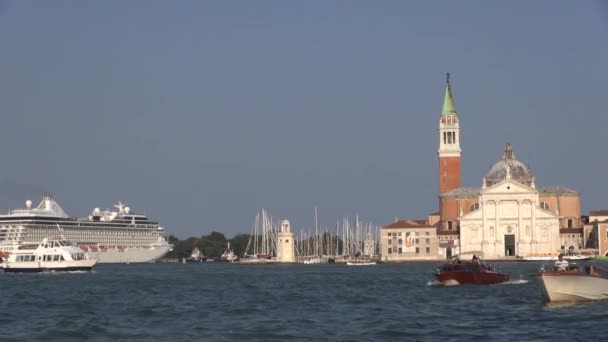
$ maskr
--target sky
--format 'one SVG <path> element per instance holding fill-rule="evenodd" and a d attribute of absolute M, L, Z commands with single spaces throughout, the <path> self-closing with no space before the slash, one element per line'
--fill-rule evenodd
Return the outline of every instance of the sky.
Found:
<path fill-rule="evenodd" d="M 358 214 L 364 221 L 386 226 L 397 218 L 422 219 L 438 208 L 438 124 L 445 88 L 445 73 L 449 71 L 461 128 L 463 186 L 479 186 L 489 167 L 501 158 L 505 142 L 511 142 L 517 158 L 531 167 L 538 185 L 561 185 L 581 192 L 583 212 L 607 208 L 606 191 L 608 105 L 608 4 L 597 1 L 458 1 L 51 1 L 0 1 L 0 144 L 4 157 L 0 165 L 0 211 L 23 207 L 27 198 L 37 203 L 43 194 L 51 193 L 71 216 L 86 216 L 96 207 L 111 208 L 118 200 L 160 222 L 168 233 L 179 237 L 200 236 L 215 230 L 230 236 L 251 231 L 256 213 L 264 208 L 276 219 L 289 219 L 296 231 L 313 227 L 316 206 L 321 227 Z"/>

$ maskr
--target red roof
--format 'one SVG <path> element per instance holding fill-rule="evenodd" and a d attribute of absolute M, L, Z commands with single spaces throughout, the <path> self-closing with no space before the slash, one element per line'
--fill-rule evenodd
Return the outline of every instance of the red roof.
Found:
<path fill-rule="evenodd" d="M 608 216 L 608 210 L 598 210 L 596 211 L 590 211 L 589 216 Z"/>
<path fill-rule="evenodd" d="M 385 229 L 408 228 L 434 228 L 432 225 L 428 224 L 426 220 L 401 220 L 393 223 L 382 228 Z"/>

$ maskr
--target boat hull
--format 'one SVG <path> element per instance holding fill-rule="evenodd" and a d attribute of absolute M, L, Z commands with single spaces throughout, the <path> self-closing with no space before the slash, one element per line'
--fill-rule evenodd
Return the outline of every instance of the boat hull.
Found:
<path fill-rule="evenodd" d="M 466 284 L 485 285 L 496 284 L 505 282 L 509 280 L 509 276 L 504 274 L 493 272 L 473 272 L 465 271 L 461 272 L 456 271 L 452 272 L 444 272 L 436 273 L 437 280 L 443 283 L 452 283 L 456 282 L 459 284 Z"/>
<path fill-rule="evenodd" d="M 82 271 L 90 271 L 97 264 L 97 260 L 87 260 L 72 261 L 60 262 L 7 262 L 2 265 L 4 272 L 13 273 L 27 273 L 50 272 L 59 272 Z"/>
<path fill-rule="evenodd" d="M 156 261 L 166 255 L 171 250 L 171 245 L 159 245 L 161 246 L 141 247 L 127 247 L 123 249 L 107 249 L 107 251 L 90 251 L 86 253 L 90 258 L 98 259 L 98 263 L 147 263 Z"/>
<path fill-rule="evenodd" d="M 376 262 L 353 262 L 347 261 L 346 264 L 350 266 L 369 266 L 376 265 Z"/>
<path fill-rule="evenodd" d="M 578 272 L 559 272 L 554 271 L 550 272 L 544 272 L 539 275 L 540 282 L 545 298 L 552 302 L 565 301 L 587 301 L 608 299 L 608 279 L 602 277 L 594 276 Z"/>

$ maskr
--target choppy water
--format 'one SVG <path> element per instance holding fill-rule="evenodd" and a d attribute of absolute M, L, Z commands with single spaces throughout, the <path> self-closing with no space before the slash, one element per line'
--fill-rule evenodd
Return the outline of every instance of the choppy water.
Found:
<path fill-rule="evenodd" d="M 156 264 L 100 265 L 92 272 L 61 274 L 0 274 L 2 287 L 0 325 L 1 340 L 67 340 L 266 341 L 388 341 L 407 340 L 442 341 L 519 341 L 542 340 L 594 341 L 605 340 L 608 329 L 608 302 L 561 305 L 551 305 L 544 302 L 537 281 L 529 275 L 537 271 L 538 263 L 502 263 L 496 268 L 511 274 L 512 281 L 506 284 L 486 286 L 454 286 L 446 287 L 434 285 L 432 274 L 436 264 L 388 264 L 366 267 L 339 265 L 238 265 L 210 264 Z"/>

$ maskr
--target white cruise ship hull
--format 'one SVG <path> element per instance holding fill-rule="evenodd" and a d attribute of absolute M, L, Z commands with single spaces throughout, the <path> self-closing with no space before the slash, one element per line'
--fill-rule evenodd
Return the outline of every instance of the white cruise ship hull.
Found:
<path fill-rule="evenodd" d="M 127 247 L 122 250 L 116 249 L 107 249 L 107 251 L 91 251 L 85 253 L 91 258 L 97 259 L 99 263 L 147 263 L 156 261 L 166 255 L 170 251 L 171 245 L 165 246 L 137 247 Z"/>

